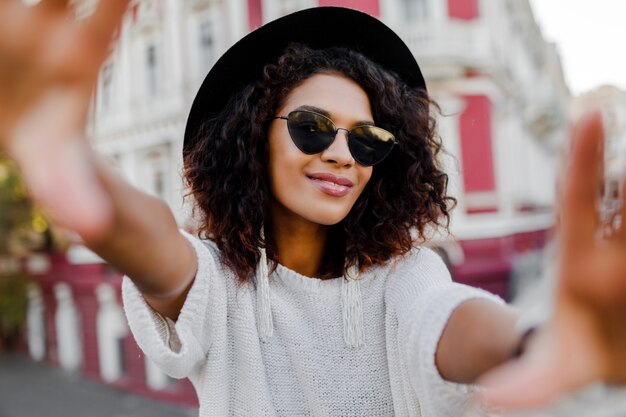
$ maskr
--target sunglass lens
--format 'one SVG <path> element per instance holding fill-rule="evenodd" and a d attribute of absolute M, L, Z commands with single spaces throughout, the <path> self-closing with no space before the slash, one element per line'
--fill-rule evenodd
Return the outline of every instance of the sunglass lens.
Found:
<path fill-rule="evenodd" d="M 394 145 L 394 138 L 392 134 L 383 129 L 373 126 L 360 126 L 352 129 L 349 138 L 349 147 L 355 159 L 362 165 L 369 166 L 379 163 L 387 157 L 391 151 Z"/>
<path fill-rule="evenodd" d="M 288 127 L 290 135 L 295 145 L 305 154 L 314 154 L 319 153 L 326 149 L 333 142 L 335 135 L 335 130 L 331 121 L 322 115 L 306 111 L 293 111 L 288 116 Z"/>

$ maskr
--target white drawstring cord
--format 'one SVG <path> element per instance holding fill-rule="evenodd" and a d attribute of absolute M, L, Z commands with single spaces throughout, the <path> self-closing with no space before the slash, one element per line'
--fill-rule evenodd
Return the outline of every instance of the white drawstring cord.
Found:
<path fill-rule="evenodd" d="M 265 249 L 261 248 L 260 250 L 261 254 L 256 271 L 257 299 L 257 310 L 258 330 L 260 338 L 263 342 L 267 342 L 273 335 L 273 321 L 271 309 L 271 305 L 269 283 L 267 257 Z"/>
<path fill-rule="evenodd" d="M 358 269 L 355 265 L 347 271 L 342 281 L 342 304 L 344 335 L 344 340 L 348 347 L 356 348 L 364 345 L 364 325 L 362 295 L 360 288 L 360 282 Z"/>
<path fill-rule="evenodd" d="M 353 348 L 357 348 L 364 345 L 364 329 L 363 306 L 358 267 L 351 267 L 342 279 L 342 292 L 341 297 L 344 333 L 344 340 L 347 346 Z M 266 252 L 264 248 L 260 249 L 261 254 L 256 271 L 257 299 L 257 327 L 261 341 L 268 342 L 273 335 L 273 319 L 271 309 L 271 304 L 268 271 L 268 265 Z"/>

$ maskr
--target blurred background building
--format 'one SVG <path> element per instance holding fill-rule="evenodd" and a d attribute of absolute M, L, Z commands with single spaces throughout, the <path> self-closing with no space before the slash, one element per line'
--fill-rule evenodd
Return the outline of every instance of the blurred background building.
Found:
<path fill-rule="evenodd" d="M 189 201 L 183 205 L 182 144 L 185 123 L 194 95 L 211 65 L 230 46 L 249 31 L 281 15 L 307 7 L 335 5 L 357 8 L 378 17 L 399 33 L 413 51 L 426 77 L 430 94 L 440 103 L 439 131 L 448 152 L 443 161 L 450 176 L 450 193 L 458 199 L 451 226 L 452 236 L 438 236 L 430 243 L 440 251 L 457 281 L 481 287 L 510 299 L 513 278 L 532 274 L 540 264 L 547 237 L 554 220 L 555 184 L 561 149 L 568 131 L 570 96 L 555 46 L 545 40 L 526 0 L 136 0 L 124 20 L 115 50 L 102 68 L 88 133 L 96 149 L 108 156 L 130 182 L 168 202 L 182 228 L 193 230 Z M 64 255 L 33 254 L 7 269 L 21 269 L 33 277 L 28 314 L 28 348 L 34 359 L 45 359 L 99 380 L 137 392 L 182 403 L 195 404 L 195 395 L 189 383 L 171 381 L 143 357 L 129 334 L 120 305 L 120 276 L 82 247 L 73 247 Z M 623 133 L 626 128 L 626 101 L 623 93 L 608 88 L 582 99 L 603 101 Z M 626 140 L 615 140 L 615 163 L 623 168 Z M 94 5 L 94 0 L 77 1 L 78 14 L 87 14 Z"/>
<path fill-rule="evenodd" d="M 566 134 L 569 94 L 555 47 L 544 40 L 527 0 L 361 0 L 347 1 L 311 0 L 198 0 L 188 1 L 146 0 L 135 3 L 124 23 L 117 48 L 103 68 L 95 101 L 93 123 L 90 134 L 97 148 L 111 159 L 132 183 L 166 200 L 182 226 L 193 228 L 188 205 L 182 205 L 181 155 L 184 126 L 191 102 L 208 69 L 225 50 L 248 31 L 283 14 L 306 7 L 340 5 L 357 8 L 379 17 L 397 31 L 413 51 L 423 69 L 431 95 L 441 104 L 443 114 L 439 119 L 440 134 L 450 155 L 445 162 L 450 176 L 450 192 L 460 200 L 452 224 L 453 239 L 442 239 L 440 245 L 458 280 L 480 285 L 507 297 L 506 280 L 517 252 L 541 248 L 552 219 L 557 151 Z"/>

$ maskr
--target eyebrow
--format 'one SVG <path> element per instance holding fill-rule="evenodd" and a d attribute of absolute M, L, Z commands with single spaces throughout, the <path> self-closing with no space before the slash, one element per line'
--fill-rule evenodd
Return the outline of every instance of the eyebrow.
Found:
<path fill-rule="evenodd" d="M 295 110 L 299 110 L 310 111 L 321 114 L 327 117 L 332 120 L 332 118 L 329 112 L 323 109 L 314 106 L 308 105 L 302 105 L 295 109 Z M 375 124 L 373 121 L 369 120 L 359 120 L 354 123 L 353 126 L 369 125 L 374 126 Z"/>

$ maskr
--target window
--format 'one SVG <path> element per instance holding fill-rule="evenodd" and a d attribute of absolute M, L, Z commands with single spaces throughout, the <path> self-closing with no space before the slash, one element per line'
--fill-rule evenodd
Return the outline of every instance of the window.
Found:
<path fill-rule="evenodd" d="M 214 29 L 211 21 L 207 20 L 200 23 L 199 28 L 199 42 L 200 50 L 199 57 L 200 73 L 204 76 L 213 63 L 214 57 Z"/>
<path fill-rule="evenodd" d="M 110 108 L 111 98 L 112 82 L 113 66 L 113 62 L 108 62 L 110 63 L 106 63 L 102 70 L 101 79 L 101 104 L 104 109 Z"/>
<path fill-rule="evenodd" d="M 154 193 L 158 196 L 162 198 L 165 196 L 165 172 L 159 169 L 155 169 L 153 173 L 153 178 L 152 180 Z"/>
<path fill-rule="evenodd" d="M 147 81 L 147 88 L 148 96 L 153 97 L 157 95 L 158 89 L 158 77 L 157 56 L 156 45 L 148 45 L 146 52 L 146 59 Z"/>
<path fill-rule="evenodd" d="M 401 11 L 406 21 L 410 22 L 417 21 L 422 21 L 427 19 L 428 15 L 428 0 L 400 0 L 401 6 Z"/>
<path fill-rule="evenodd" d="M 168 174 L 170 171 L 170 153 L 168 145 L 163 145 L 148 150 L 144 153 L 143 164 L 143 169 L 144 175 L 143 180 L 144 190 L 153 195 L 165 200 L 167 200 L 169 194 L 168 179 Z"/>

